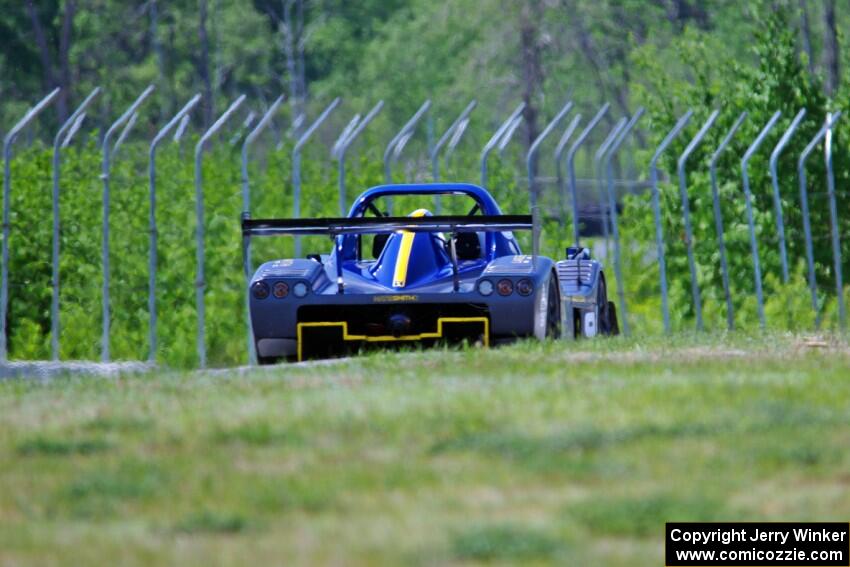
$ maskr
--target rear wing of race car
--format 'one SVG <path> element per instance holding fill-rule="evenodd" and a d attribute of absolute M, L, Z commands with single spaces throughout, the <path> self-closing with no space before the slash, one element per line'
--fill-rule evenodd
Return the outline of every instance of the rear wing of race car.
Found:
<path fill-rule="evenodd" d="M 535 208 L 532 215 L 499 215 L 479 216 L 457 215 L 411 217 L 374 217 L 295 219 L 251 219 L 247 214 L 243 214 L 242 223 L 243 247 L 243 262 L 247 278 L 250 280 L 252 273 L 250 254 L 250 241 L 252 237 L 263 236 L 288 236 L 324 235 L 334 237 L 347 234 L 388 234 L 402 230 L 412 232 L 444 232 L 452 234 L 467 232 L 488 232 L 532 230 L 532 255 L 535 262 L 538 254 L 539 238 L 539 215 Z M 459 285 L 457 255 L 452 238 L 450 252 L 452 259 L 454 281 L 456 291 Z M 343 293 L 342 266 L 337 262 L 337 280 L 340 293 Z"/>
<path fill-rule="evenodd" d="M 369 218 L 365 217 L 304 219 L 257 219 L 243 218 L 242 225 L 243 236 L 314 235 L 322 235 L 335 236 L 345 234 L 386 234 L 401 230 L 413 232 L 484 232 L 526 230 L 533 230 L 533 215 L 503 215 L 470 217 L 462 216 L 384 217 Z"/>

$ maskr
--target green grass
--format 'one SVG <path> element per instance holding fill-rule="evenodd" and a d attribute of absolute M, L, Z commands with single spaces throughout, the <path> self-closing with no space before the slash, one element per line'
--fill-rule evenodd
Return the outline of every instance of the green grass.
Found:
<path fill-rule="evenodd" d="M 44 382 L 17 380 L 0 382 L 0 565 L 39 564 L 206 565 L 210 564 L 365 565 L 509 564 L 662 565 L 664 521 L 680 520 L 846 520 L 850 513 L 850 348 L 843 339 L 829 337 L 817 344 L 793 335 L 685 337 L 520 345 L 490 350 L 383 353 L 310 367 L 284 366 L 269 369 L 126 376 L 118 379 L 70 377 Z"/>

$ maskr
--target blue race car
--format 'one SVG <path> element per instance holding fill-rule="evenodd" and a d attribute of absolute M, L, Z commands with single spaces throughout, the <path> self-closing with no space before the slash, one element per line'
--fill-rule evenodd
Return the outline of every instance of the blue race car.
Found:
<path fill-rule="evenodd" d="M 503 215 L 493 197 L 482 187 L 468 184 L 383 185 L 369 189 L 356 200 L 347 217 L 319 219 L 242 219 L 246 274 L 249 278 L 249 305 L 254 344 L 260 364 L 342 355 L 370 345 L 471 341 L 486 346 L 525 337 L 552 338 L 616 334 L 618 327 L 614 304 L 608 301 L 603 268 L 585 248 L 568 248 L 565 260 L 557 261 L 535 254 L 523 254 L 512 231 L 533 230 L 536 249 L 537 231 L 532 215 Z M 276 235 L 327 235 L 334 239 L 334 249 L 328 254 L 266 262 L 250 275 L 250 238 Z M 390 203 L 423 202 L 430 204 L 436 199 L 452 201 L 453 208 L 468 211 L 465 215 L 433 215 L 425 208 L 418 208 L 407 216 L 387 216 Z"/>

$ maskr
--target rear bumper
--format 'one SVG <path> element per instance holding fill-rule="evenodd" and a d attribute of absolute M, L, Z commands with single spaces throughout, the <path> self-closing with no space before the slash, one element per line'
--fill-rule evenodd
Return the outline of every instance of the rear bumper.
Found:
<path fill-rule="evenodd" d="M 467 339 L 482 336 L 485 346 L 500 338 L 532 336 L 534 329 L 534 295 L 524 297 L 515 293 L 507 297 L 497 296 L 484 297 L 477 293 L 453 293 L 449 294 L 383 294 L 317 295 L 297 301 L 254 301 L 251 306 L 252 325 L 259 355 L 263 357 L 293 357 L 304 358 L 309 353 L 301 347 L 307 342 L 337 340 L 350 346 L 369 343 L 417 343 L 428 344 L 444 340 Z M 380 324 L 394 313 L 404 313 L 412 319 L 410 331 L 396 336 L 387 329 L 382 329 Z"/>

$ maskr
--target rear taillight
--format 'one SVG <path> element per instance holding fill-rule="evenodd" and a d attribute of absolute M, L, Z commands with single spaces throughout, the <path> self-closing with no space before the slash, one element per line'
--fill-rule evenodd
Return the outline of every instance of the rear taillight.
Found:
<path fill-rule="evenodd" d="M 282 299 L 286 297 L 289 293 L 289 285 L 284 282 L 276 282 L 273 287 L 272 292 L 275 298 Z"/>
<path fill-rule="evenodd" d="M 258 281 L 253 284 L 251 288 L 253 296 L 257 299 L 263 300 L 269 296 L 269 288 L 268 284 L 263 281 Z"/>
<path fill-rule="evenodd" d="M 513 291 L 513 282 L 508 279 L 503 279 L 498 281 L 496 288 L 499 295 L 504 296 L 510 295 Z"/>
<path fill-rule="evenodd" d="M 519 294 L 523 296 L 529 296 L 533 291 L 533 284 L 531 280 L 523 278 L 525 279 L 521 279 L 517 282 L 516 289 Z"/>

